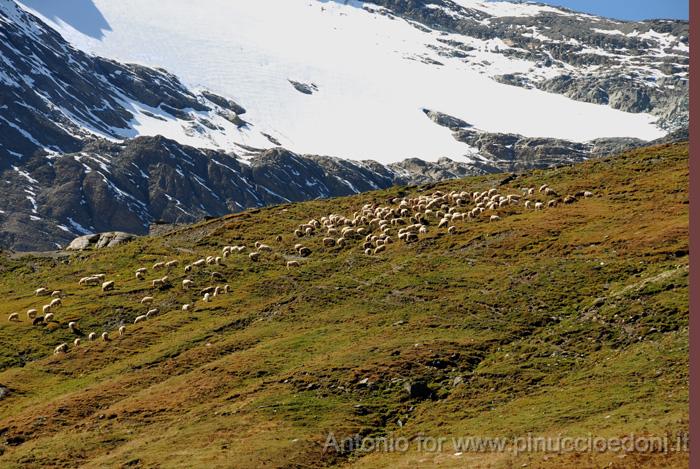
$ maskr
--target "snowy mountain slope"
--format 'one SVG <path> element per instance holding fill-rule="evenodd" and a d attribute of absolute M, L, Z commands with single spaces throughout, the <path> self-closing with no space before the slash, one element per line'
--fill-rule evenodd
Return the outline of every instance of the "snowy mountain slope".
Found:
<path fill-rule="evenodd" d="M 77 151 L 86 139 L 97 137 L 118 140 L 134 137 L 143 133 L 171 135 L 183 143 L 204 147 L 232 147 L 236 140 L 253 144 L 267 139 L 250 129 L 238 115 L 246 110 L 225 99 L 206 92 L 194 93 L 184 87 L 176 77 L 165 71 L 134 65 L 128 65 L 88 55 L 71 47 L 54 31 L 17 8 L 12 1 L 3 0 L 0 4 L 0 98 L 0 167 L 8 167 L 40 149 L 56 154 Z"/>
<path fill-rule="evenodd" d="M 594 65 L 552 59 L 544 66 L 541 56 L 555 56 L 546 48 L 533 52 L 513 39 L 527 37 L 538 47 L 545 42 L 545 27 L 495 36 L 504 21 L 547 21 L 553 15 L 584 26 L 590 36 L 593 27 L 607 29 L 610 22 L 550 7 L 464 0 L 344 2 L 297 0 L 203 0 L 195 4 L 185 0 L 123 0 L 119 2 L 97 0 L 66 4 L 67 10 L 94 3 L 108 26 L 100 36 L 81 31 L 81 25 L 55 17 L 44 18 L 77 48 L 121 61 L 161 67 L 177 75 L 191 88 L 206 87 L 243 105 L 257 135 L 268 134 L 285 147 L 301 153 L 325 154 L 356 159 L 372 158 L 385 163 L 416 157 L 434 161 L 443 156 L 466 162 L 476 150 L 454 139 L 451 134 L 425 117 L 423 108 L 434 109 L 464 120 L 476 128 L 491 133 L 516 133 L 528 137 L 551 137 L 583 142 L 602 137 L 633 137 L 649 140 L 664 136 L 648 106 L 637 113 L 621 112 L 610 102 L 585 103 L 568 88 L 557 94 L 536 89 L 564 76 L 602 76 Z M 155 128 L 145 125 L 134 128 L 139 135 L 163 134 L 184 143 L 178 128 Z M 48 0 L 24 1 L 26 7 L 40 15 Z M 211 147 L 234 150 L 236 138 L 226 141 L 216 140 Z M 680 49 L 683 45 L 665 33 L 657 39 Z M 310 93 L 301 92 L 289 81 L 315 86 Z M 606 48 L 578 55 L 605 57 Z M 656 41 L 648 30 L 635 42 Z M 262 148 L 274 145 L 263 137 L 254 143 Z M 509 86 L 502 77 L 521 82 L 522 86 Z M 607 38 L 613 34 L 595 33 Z"/>

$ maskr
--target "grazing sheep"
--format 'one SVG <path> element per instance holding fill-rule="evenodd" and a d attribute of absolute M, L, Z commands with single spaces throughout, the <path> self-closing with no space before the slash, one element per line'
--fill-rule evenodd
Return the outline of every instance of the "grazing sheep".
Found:
<path fill-rule="evenodd" d="M 57 355 L 63 353 L 67 353 L 68 351 L 68 346 L 66 343 L 62 343 L 54 349 L 54 354 Z"/>
<path fill-rule="evenodd" d="M 558 196 L 557 192 L 550 188 L 546 188 L 544 192 L 545 194 L 546 195 L 556 197 Z"/>
<path fill-rule="evenodd" d="M 192 304 L 184 304 L 182 307 L 182 311 L 190 311 L 192 306 L 190 305 Z"/>
<path fill-rule="evenodd" d="M 192 265 L 188 265 L 190 264 L 186 265 L 184 269 L 185 273 L 187 273 L 191 271 L 192 269 Z"/>
<path fill-rule="evenodd" d="M 438 227 L 438 228 L 442 228 L 449 225 L 450 220 L 444 218 L 439 222 Z"/>
<path fill-rule="evenodd" d="M 573 204 L 575 201 L 576 203 L 576 198 L 570 195 L 565 197 L 563 203 L 566 204 Z"/>
<path fill-rule="evenodd" d="M 208 303 L 209 302 L 211 301 L 211 297 L 210 293 L 205 293 L 203 297 L 203 301 Z"/>
<path fill-rule="evenodd" d="M 323 239 L 323 245 L 327 247 L 334 247 L 336 243 L 335 239 L 333 238 L 328 237 Z"/>
<path fill-rule="evenodd" d="M 449 227 L 448 228 L 448 234 L 455 234 L 456 232 L 456 228 L 455 226 L 451 226 Z"/>
<path fill-rule="evenodd" d="M 260 243 L 256 243 L 257 250 L 261 252 L 265 251 L 266 252 L 272 252 L 272 248 L 269 245 Z"/>
<path fill-rule="evenodd" d="M 538 203 L 535 203 L 535 210 L 542 210 L 544 208 L 544 204 L 540 202 L 536 202 Z"/>
<path fill-rule="evenodd" d="M 48 313 L 44 315 L 44 322 L 47 323 L 51 322 L 53 320 L 54 316 L 54 314 L 52 313 Z"/>
<path fill-rule="evenodd" d="M 56 290 L 51 293 L 51 297 L 60 297 L 62 295 L 62 291 L 60 290 Z"/>
<path fill-rule="evenodd" d="M 593 193 L 589 191 L 585 191 L 584 194 L 583 194 L 585 198 L 588 198 L 593 197 L 594 194 Z"/>
<path fill-rule="evenodd" d="M 192 263 L 192 267 L 200 267 L 206 264 L 206 259 L 200 259 Z"/>
<path fill-rule="evenodd" d="M 559 201 L 556 199 L 552 200 L 550 200 L 547 205 L 549 207 L 556 207 L 558 205 Z"/>
<path fill-rule="evenodd" d="M 286 266 L 289 269 L 295 267 L 293 268 L 297 268 L 301 266 L 299 262 L 298 261 L 290 260 L 292 261 L 287 261 Z"/>
<path fill-rule="evenodd" d="M 167 269 L 171 269 L 175 267 L 179 266 L 179 260 L 173 260 L 166 263 L 165 266 Z"/>
<path fill-rule="evenodd" d="M 49 304 L 49 305 L 52 309 L 56 307 L 62 306 L 62 302 L 60 298 L 54 298 Z"/>
<path fill-rule="evenodd" d="M 20 321 L 18 313 L 13 313 L 9 315 L 8 320 L 12 322 L 18 322 Z"/>
<path fill-rule="evenodd" d="M 223 258 L 219 256 L 215 257 L 214 263 L 217 265 L 221 265 L 223 261 Z"/>
<path fill-rule="evenodd" d="M 151 296 L 147 296 L 143 298 L 142 298 L 140 302 L 140 303 L 145 305 L 150 304 L 152 304 L 155 299 Z"/>
<path fill-rule="evenodd" d="M 80 345 L 81 343 L 81 339 L 80 338 L 76 338 L 73 342 L 75 347 L 81 346 Z"/>
<path fill-rule="evenodd" d="M 92 276 L 100 280 L 104 281 L 106 277 L 106 274 L 95 274 Z"/>
<path fill-rule="evenodd" d="M 299 255 L 303 257 L 308 257 L 313 252 L 307 247 L 301 247 L 298 251 Z"/>
<path fill-rule="evenodd" d="M 26 315 L 27 313 L 27 318 L 31 320 L 32 319 L 34 319 L 37 315 L 38 311 L 35 309 L 28 309 Z"/>
<path fill-rule="evenodd" d="M 87 276 L 89 277 L 84 277 L 79 280 L 79 285 L 84 286 L 95 286 L 99 285 L 100 281 L 100 278 L 96 276 Z"/>
<path fill-rule="evenodd" d="M 145 274 L 147 272 L 147 268 L 140 268 L 136 270 L 136 274 L 137 273 Z"/>
<path fill-rule="evenodd" d="M 164 276 L 163 278 L 159 279 L 154 279 L 152 282 L 152 287 L 155 288 L 160 288 L 166 286 L 169 280 L 169 276 Z"/>
<path fill-rule="evenodd" d="M 75 321 L 71 321 L 70 323 L 69 321 L 68 328 L 69 328 L 71 332 L 75 333 L 77 329 L 77 324 Z"/>
<path fill-rule="evenodd" d="M 376 247 L 373 252 L 374 254 L 378 254 L 385 251 L 386 250 L 386 246 L 385 245 L 381 245 L 381 246 Z"/>
<path fill-rule="evenodd" d="M 215 297 L 219 295 L 221 291 L 221 288 L 218 286 L 216 287 L 215 288 L 212 296 Z"/>
<path fill-rule="evenodd" d="M 539 189 L 539 192 L 544 192 L 548 187 L 548 185 L 547 184 L 543 184 Z"/>
<path fill-rule="evenodd" d="M 231 289 L 230 285 L 226 284 L 223 289 L 223 290 L 225 294 L 229 294 Z"/>
<path fill-rule="evenodd" d="M 254 261 L 258 261 L 260 257 L 260 253 L 258 252 L 251 252 L 249 255 L 250 260 L 256 262 Z"/>
<path fill-rule="evenodd" d="M 165 262 L 157 262 L 152 266 L 153 270 L 160 270 L 164 268 L 165 266 Z"/>
<path fill-rule="evenodd" d="M 120 337 L 124 336 L 126 331 L 126 327 L 125 325 L 121 325 L 118 330 L 119 334 Z"/>
<path fill-rule="evenodd" d="M 109 335 L 108 332 L 103 332 L 101 336 L 102 340 L 106 342 L 110 341 Z"/>
<path fill-rule="evenodd" d="M 137 324 L 139 322 L 144 321 L 148 318 L 147 317 L 146 315 L 140 315 L 136 317 L 134 321 L 134 324 Z"/>
<path fill-rule="evenodd" d="M 192 287 L 193 283 L 193 281 L 189 279 L 184 279 L 182 282 L 182 286 L 184 290 L 188 290 Z"/>
<path fill-rule="evenodd" d="M 136 272 L 135 276 L 137 280 L 145 280 L 145 274 L 141 272 Z"/>
<path fill-rule="evenodd" d="M 499 221 L 501 220 L 501 217 L 497 215 L 491 215 L 490 220 L 490 222 Z"/>
<path fill-rule="evenodd" d="M 160 312 L 161 311 L 157 308 L 155 308 L 150 310 L 146 313 L 146 317 L 149 318 L 152 316 L 158 315 Z"/>
<path fill-rule="evenodd" d="M 217 279 L 224 279 L 224 275 L 219 272 L 213 272 L 210 274 L 212 280 Z"/>
<path fill-rule="evenodd" d="M 102 284 L 102 292 L 106 292 L 109 291 L 114 290 L 115 286 L 115 282 L 113 281 L 107 281 Z"/>
<path fill-rule="evenodd" d="M 42 314 L 46 315 L 48 313 L 51 311 L 51 305 L 44 305 L 42 308 Z"/>
<path fill-rule="evenodd" d="M 528 200 L 529 201 L 526 201 L 524 205 L 526 209 L 530 209 L 532 206 L 532 202 Z"/>
<path fill-rule="evenodd" d="M 88 335 L 88 339 L 91 341 L 92 341 L 96 340 L 97 336 L 98 335 L 94 332 L 92 332 Z"/>
<path fill-rule="evenodd" d="M 49 294 L 50 293 L 48 289 L 43 287 L 35 290 L 35 296 L 44 296 Z"/>

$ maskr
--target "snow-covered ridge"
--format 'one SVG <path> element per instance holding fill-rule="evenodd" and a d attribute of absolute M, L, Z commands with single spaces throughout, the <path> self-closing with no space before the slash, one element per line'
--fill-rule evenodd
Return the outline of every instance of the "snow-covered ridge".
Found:
<path fill-rule="evenodd" d="M 540 82 L 575 70 L 567 64 L 544 67 L 528 58 L 520 47 L 500 38 L 487 39 L 421 28 L 374 5 L 355 2 L 292 0 L 201 0 L 196 3 L 186 0 L 157 1 L 153 0 L 94 0 L 93 4 L 110 27 L 98 38 L 70 19 L 80 13 L 73 4 L 66 5 L 63 17 L 42 17 L 77 48 L 112 59 L 163 68 L 177 75 L 188 88 L 205 88 L 232 99 L 247 109 L 246 120 L 252 125 L 246 130 L 231 129 L 222 121 L 212 122 L 226 131 L 200 134 L 179 121 L 161 120 L 159 112 L 125 101 L 125 107 L 136 116 L 122 137 L 161 134 L 191 145 L 235 151 L 239 144 L 264 148 L 278 144 L 300 153 L 332 155 L 360 160 L 373 159 L 387 163 L 415 157 L 434 161 L 443 156 L 464 162 L 469 149 L 423 115 L 422 108 L 439 109 L 486 131 L 552 137 L 582 142 L 601 137 L 634 137 L 651 140 L 665 133 L 654 125 L 655 117 L 645 113 L 631 114 L 600 105 L 575 101 L 560 95 L 498 83 L 496 76 L 520 74 Z M 524 18 L 564 11 L 540 5 L 456 0 L 453 5 L 479 11 L 492 18 Z M 50 0 L 25 0 L 24 6 L 41 17 Z M 290 81 L 315 84 L 318 89 L 307 95 L 290 85 Z M 535 40 L 547 31 L 529 30 Z"/>

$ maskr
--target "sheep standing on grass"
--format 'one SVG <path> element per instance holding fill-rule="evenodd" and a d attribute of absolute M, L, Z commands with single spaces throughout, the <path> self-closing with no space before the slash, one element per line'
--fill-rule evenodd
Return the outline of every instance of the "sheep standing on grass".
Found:
<path fill-rule="evenodd" d="M 38 311 L 35 309 L 29 309 L 26 314 L 27 314 L 27 318 L 31 320 L 35 318 L 37 315 Z"/>
<path fill-rule="evenodd" d="M 73 345 L 77 347 L 81 344 L 81 340 L 80 338 L 76 338 L 73 343 L 75 344 Z"/>
<path fill-rule="evenodd" d="M 115 286 L 115 282 L 113 281 L 107 281 L 102 284 L 102 292 L 105 292 L 114 290 Z"/>
<path fill-rule="evenodd" d="M 125 334 L 126 330 L 126 326 L 125 325 L 121 325 L 118 330 L 120 338 L 121 336 L 122 338 Z"/>
<path fill-rule="evenodd" d="M 154 297 L 150 296 L 145 296 L 147 297 L 142 298 L 140 302 L 141 304 L 146 305 L 152 304 L 154 301 Z"/>
<path fill-rule="evenodd" d="M 102 340 L 106 342 L 110 341 L 109 334 L 108 332 L 103 332 L 101 336 Z"/>
<path fill-rule="evenodd" d="M 184 304 L 182 307 L 182 311 L 190 311 L 192 306 L 191 304 Z"/>
<path fill-rule="evenodd" d="M 9 315 L 8 320 L 11 322 L 18 322 L 20 321 L 18 313 L 13 313 Z"/>
<path fill-rule="evenodd" d="M 184 290 L 188 290 L 192 287 L 193 283 L 193 281 L 189 279 L 184 279 L 182 282 L 182 286 Z"/>
<path fill-rule="evenodd" d="M 152 316 L 159 314 L 160 310 L 157 308 L 156 308 L 149 310 L 146 314 L 146 318 L 150 318 Z"/>
<path fill-rule="evenodd" d="M 49 304 L 49 305 L 52 309 L 57 307 L 62 306 L 62 300 L 59 298 L 54 298 Z"/>
<path fill-rule="evenodd" d="M 66 343 L 62 343 L 54 349 L 54 354 L 56 355 L 69 352 L 68 351 L 68 346 Z"/>
<path fill-rule="evenodd" d="M 139 315 L 141 316 L 137 316 L 134 321 L 134 324 L 136 324 L 147 319 L 147 316 L 145 315 Z"/>
<path fill-rule="evenodd" d="M 49 294 L 50 293 L 48 289 L 43 287 L 35 290 L 35 296 L 44 296 Z"/>
<path fill-rule="evenodd" d="M 45 323 L 49 323 L 49 322 L 53 321 L 54 315 L 53 313 L 48 313 L 44 315 L 44 321 Z"/>
<path fill-rule="evenodd" d="M 88 339 L 91 341 L 92 341 L 96 340 L 97 336 L 98 335 L 94 332 L 92 332 L 88 335 Z"/>

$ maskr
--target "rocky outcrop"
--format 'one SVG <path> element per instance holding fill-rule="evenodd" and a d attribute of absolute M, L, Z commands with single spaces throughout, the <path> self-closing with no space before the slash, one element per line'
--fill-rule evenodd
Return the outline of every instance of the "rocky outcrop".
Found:
<path fill-rule="evenodd" d="M 110 248 L 130 242 L 137 237 L 133 234 L 121 232 L 109 232 L 107 233 L 91 234 L 78 237 L 71 242 L 65 249 L 71 251 L 81 251 L 85 250 Z"/>

